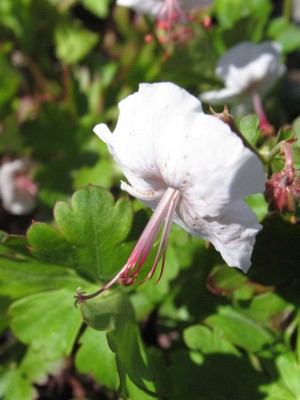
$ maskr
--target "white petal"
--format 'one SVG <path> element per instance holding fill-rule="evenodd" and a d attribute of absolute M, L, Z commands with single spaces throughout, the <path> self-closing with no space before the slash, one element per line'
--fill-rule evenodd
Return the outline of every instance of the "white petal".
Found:
<path fill-rule="evenodd" d="M 199 97 L 200 100 L 206 103 L 213 105 L 226 104 L 227 102 L 232 103 L 230 102 L 236 101 L 241 92 L 238 88 L 223 88 L 225 89 L 216 90 L 205 92 L 202 93 Z"/>
<path fill-rule="evenodd" d="M 117 0 L 117 5 L 122 6 L 133 8 L 137 12 L 146 14 L 154 16 L 157 16 L 166 2 L 166 0 Z M 206 7 L 212 5 L 212 0 L 180 0 L 179 3 L 182 9 L 187 12 L 191 11 L 194 9 Z M 179 0 L 177 0 L 173 0 L 174 2 Z"/>
<path fill-rule="evenodd" d="M 144 193 L 137 190 L 125 182 L 121 181 L 121 189 L 128 192 L 130 195 L 134 197 L 153 210 L 154 210 L 163 196 L 165 192 L 165 189 L 157 191 L 155 191 Z"/>
<path fill-rule="evenodd" d="M 189 231 L 192 235 L 199 236 L 210 241 L 221 254 L 223 258 L 229 266 L 241 268 L 246 273 L 251 265 L 251 257 L 255 241 L 255 237 L 262 228 L 257 221 L 257 217 L 247 204 L 242 201 L 238 201 L 224 207 L 223 212 L 218 217 L 202 219 L 191 215 L 188 208 L 183 219 L 189 224 L 185 226 L 183 220 L 176 217 L 175 222 Z"/>
<path fill-rule="evenodd" d="M 106 143 L 111 154 L 113 155 L 114 152 L 113 147 L 113 140 L 114 138 L 108 127 L 105 124 L 101 123 L 101 124 L 96 125 L 93 130 L 100 139 Z"/>
<path fill-rule="evenodd" d="M 150 14 L 148 15 L 156 16 L 159 12 L 162 6 L 163 6 L 164 0 L 117 0 L 117 5 L 132 8 L 136 11 L 140 13 Z"/>
<path fill-rule="evenodd" d="M 141 84 L 137 93 L 129 96 L 119 104 L 120 113 L 117 125 L 113 134 L 110 134 L 107 128 L 102 125 L 96 127 L 95 131 L 108 145 L 111 153 L 120 166 L 124 174 L 133 187 L 143 193 L 160 190 L 167 187 L 162 179 L 160 169 L 160 161 L 158 155 L 158 142 L 168 129 L 169 122 L 178 115 L 182 114 L 191 116 L 191 114 L 202 113 L 202 107 L 199 100 L 184 90 L 171 83 L 159 83 L 157 84 Z M 172 134 L 177 135 L 177 129 Z"/>
<path fill-rule="evenodd" d="M 284 72 L 284 67 L 280 61 L 280 54 L 281 52 L 280 45 L 274 42 L 268 42 L 268 41 L 261 44 L 257 44 L 250 42 L 242 42 L 228 50 L 221 58 L 218 63 L 216 70 L 217 75 L 224 81 L 226 87 L 231 88 L 239 89 L 241 92 L 257 84 L 261 87 L 263 85 L 265 90 L 270 88 L 273 84 Z"/>
<path fill-rule="evenodd" d="M 180 190 L 185 201 L 189 207 L 201 206 L 201 216 L 214 216 L 219 214 L 225 204 L 248 197 L 250 194 L 263 191 L 265 178 L 262 165 L 256 155 L 244 146 L 240 138 L 230 130 L 229 126 L 215 117 L 203 114 L 187 113 L 183 115 L 177 115 L 165 128 L 157 143 L 157 162 L 163 180 L 167 186 Z"/>

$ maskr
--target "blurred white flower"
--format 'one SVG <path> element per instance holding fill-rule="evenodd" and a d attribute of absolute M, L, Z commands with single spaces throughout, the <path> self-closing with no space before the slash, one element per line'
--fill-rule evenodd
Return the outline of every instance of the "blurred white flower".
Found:
<path fill-rule="evenodd" d="M 201 100 L 212 105 L 232 103 L 238 106 L 238 109 L 244 112 L 249 111 L 252 106 L 260 118 L 262 128 L 268 124 L 261 102 L 261 98 L 268 92 L 285 70 L 285 66 L 280 62 L 281 49 L 281 45 L 275 42 L 267 41 L 260 44 L 256 44 L 251 42 L 242 42 L 228 50 L 220 59 L 216 68 L 216 73 L 224 83 L 225 88 L 202 93 L 200 97 Z"/>
<path fill-rule="evenodd" d="M 212 4 L 212 0 L 117 0 L 117 5 L 131 8 L 140 13 L 147 14 L 156 17 L 160 19 L 168 20 L 172 19 L 176 15 L 181 18 L 186 19 L 186 12 L 190 12 L 194 9 L 200 8 L 208 6 Z"/>
<path fill-rule="evenodd" d="M 119 103 L 120 112 L 117 125 L 113 135 L 105 124 L 100 124 L 95 127 L 94 131 L 107 145 L 110 152 L 121 168 L 129 183 L 122 182 L 121 188 L 154 210 L 153 215 L 143 232 L 126 264 L 113 280 L 96 293 L 88 296 L 78 293 L 78 300 L 86 300 L 100 293 L 117 281 L 126 285 L 134 283 L 156 240 L 163 225 L 164 225 L 155 261 L 146 279 L 153 277 L 161 253 L 163 254 L 162 269 L 165 261 L 169 232 L 173 221 L 192 234 L 210 241 L 221 254 L 229 266 L 234 266 L 247 271 L 251 264 L 250 260 L 256 235 L 261 228 L 256 216 L 243 199 L 253 193 L 264 191 L 264 176 L 262 164 L 254 153 L 244 146 L 240 138 L 230 130 L 229 126 L 213 116 L 204 114 L 199 100 L 182 89 L 171 83 L 141 84 L 139 91 Z"/>
<path fill-rule="evenodd" d="M 36 206 L 36 198 L 38 190 L 37 185 L 33 183 L 30 177 L 30 173 L 32 169 L 32 163 L 26 159 L 18 159 L 13 161 L 9 161 L 0 166 L 0 198 L 4 209 L 10 213 L 16 215 L 26 215 L 33 211 Z"/>

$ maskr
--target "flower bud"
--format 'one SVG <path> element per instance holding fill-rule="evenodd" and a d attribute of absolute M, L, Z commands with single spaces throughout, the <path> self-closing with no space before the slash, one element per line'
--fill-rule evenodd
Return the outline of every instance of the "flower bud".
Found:
<path fill-rule="evenodd" d="M 283 145 L 286 160 L 285 162 L 285 166 L 281 172 L 274 173 L 271 178 L 266 181 L 266 186 L 265 197 L 269 204 L 270 211 L 271 210 L 282 212 L 295 212 L 296 206 L 300 199 L 300 181 L 299 170 L 295 170 L 293 166 L 293 160 L 292 143 L 294 139 L 289 140 L 291 141 L 286 141 Z"/>

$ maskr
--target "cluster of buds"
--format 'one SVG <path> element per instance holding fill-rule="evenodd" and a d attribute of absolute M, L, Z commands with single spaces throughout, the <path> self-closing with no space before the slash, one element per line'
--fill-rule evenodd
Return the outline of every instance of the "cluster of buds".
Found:
<path fill-rule="evenodd" d="M 154 34 L 150 33 L 145 36 L 145 42 L 148 43 L 153 40 L 154 35 L 156 36 L 158 40 L 161 45 L 166 46 L 174 42 L 179 42 L 184 43 L 188 41 L 192 36 L 192 31 L 191 27 L 179 22 L 175 24 L 175 21 L 178 21 L 178 16 L 174 15 L 172 18 L 172 22 L 165 20 L 158 20 L 155 26 Z"/>
<path fill-rule="evenodd" d="M 297 140 L 293 138 L 283 143 L 282 147 L 285 157 L 285 165 L 282 171 L 273 174 L 271 178 L 266 181 L 266 187 L 265 196 L 271 210 L 282 212 L 295 212 L 296 206 L 300 199 L 300 170 L 296 170 L 293 165 L 294 161 L 292 143 Z"/>
<path fill-rule="evenodd" d="M 148 42 L 152 41 L 154 36 L 157 38 L 160 43 L 164 46 L 171 44 L 173 42 L 186 42 L 191 38 L 192 34 L 192 29 L 186 23 L 191 21 L 191 17 L 181 6 L 177 1 L 165 1 L 158 13 L 156 17 L 157 21 L 155 25 L 154 33 L 152 34 L 150 33 L 145 36 L 145 41 Z"/>

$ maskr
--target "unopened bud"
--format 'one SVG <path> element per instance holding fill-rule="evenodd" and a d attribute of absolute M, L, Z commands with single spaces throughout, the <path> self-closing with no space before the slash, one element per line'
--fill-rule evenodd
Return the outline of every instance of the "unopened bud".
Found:
<path fill-rule="evenodd" d="M 296 206 L 300 199 L 300 179 L 299 172 L 293 168 L 293 153 L 291 144 L 293 140 L 292 141 L 288 141 L 283 144 L 283 148 L 286 160 L 284 169 L 280 172 L 273 174 L 271 178 L 266 181 L 266 188 L 265 195 L 267 202 L 268 200 L 270 210 L 282 212 L 295 212 Z"/>

